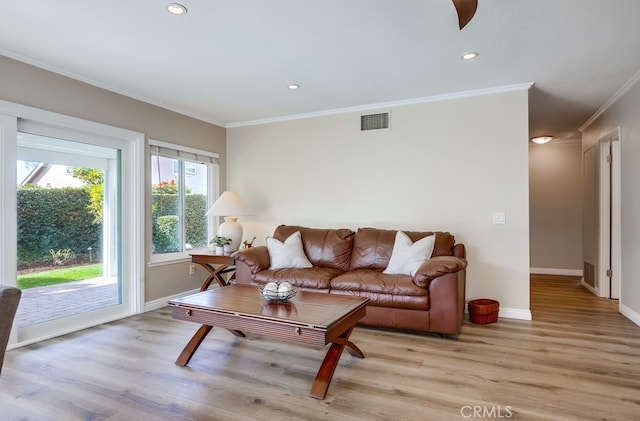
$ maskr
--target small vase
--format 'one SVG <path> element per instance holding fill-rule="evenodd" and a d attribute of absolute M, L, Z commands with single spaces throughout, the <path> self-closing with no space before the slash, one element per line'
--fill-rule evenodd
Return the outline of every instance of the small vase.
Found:
<path fill-rule="evenodd" d="M 218 255 L 223 255 L 224 253 L 224 247 L 222 246 L 216 246 L 215 249 L 215 254 Z"/>
<path fill-rule="evenodd" d="M 224 249 L 224 253 L 227 254 L 231 254 L 232 250 L 231 249 L 231 245 L 226 245 L 222 248 Z"/>

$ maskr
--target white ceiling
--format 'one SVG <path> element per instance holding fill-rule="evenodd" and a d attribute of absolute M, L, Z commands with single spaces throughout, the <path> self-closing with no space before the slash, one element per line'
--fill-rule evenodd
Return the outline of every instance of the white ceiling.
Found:
<path fill-rule="evenodd" d="M 245 122 L 327 112 L 348 108 L 533 83 L 530 100 L 530 135 L 551 134 L 561 138 L 577 137 L 579 128 L 640 70 L 640 0 L 480 0 L 476 16 L 463 30 L 459 30 L 455 8 L 450 0 L 181 0 L 188 9 L 187 15 L 173 16 L 164 9 L 168 1 L 148 0 L 87 1 L 83 0 L 0 0 L 0 53 L 10 57 L 179 112 L 227 127 Z M 481 55 L 472 62 L 461 61 L 461 54 L 475 50 Z M 303 86 L 295 92 L 286 88 L 291 82 Z"/>

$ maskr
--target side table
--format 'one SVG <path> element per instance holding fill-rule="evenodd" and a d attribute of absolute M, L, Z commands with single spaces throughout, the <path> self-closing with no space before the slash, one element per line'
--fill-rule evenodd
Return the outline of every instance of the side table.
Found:
<path fill-rule="evenodd" d="M 192 262 L 198 264 L 203 267 L 209 272 L 209 276 L 204 281 L 200 289 L 201 292 L 207 290 L 212 282 L 215 280 L 220 286 L 227 286 L 230 282 L 226 281 L 222 276 L 222 274 L 231 273 L 229 280 L 232 280 L 235 276 L 235 270 L 234 261 L 230 255 L 218 255 L 213 252 L 206 252 L 204 253 L 195 253 L 191 254 Z"/>

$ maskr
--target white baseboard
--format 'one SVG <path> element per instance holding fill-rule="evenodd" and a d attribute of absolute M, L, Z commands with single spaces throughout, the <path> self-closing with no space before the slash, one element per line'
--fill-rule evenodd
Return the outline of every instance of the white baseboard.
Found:
<path fill-rule="evenodd" d="M 500 307 L 498 315 L 499 318 L 506 318 L 524 320 L 532 320 L 532 316 L 530 310 L 526 309 L 510 308 L 506 308 Z M 469 314 L 468 313 L 468 302 L 465 306 L 465 313 Z"/>
<path fill-rule="evenodd" d="M 622 314 L 629 319 L 634 323 L 639 326 L 640 326 L 640 314 L 636 312 L 627 306 L 622 303 L 619 304 L 619 309 Z"/>
<path fill-rule="evenodd" d="M 582 287 L 583 286 L 596 296 L 599 297 L 600 295 L 598 289 L 585 283 L 584 278 L 583 278 L 581 282 Z"/>
<path fill-rule="evenodd" d="M 527 309 L 511 308 L 502 308 L 502 306 L 499 310 L 498 317 L 501 318 L 507 318 L 523 320 L 532 320 L 531 311 Z"/>
<path fill-rule="evenodd" d="M 165 297 L 151 301 L 145 303 L 143 312 L 153 311 L 154 310 L 167 306 L 167 302 L 173 299 L 178 298 L 189 295 L 199 292 L 199 289 L 193 289 L 195 290 L 188 291 L 170 296 Z"/>
<path fill-rule="evenodd" d="M 583 269 L 570 269 L 548 268 L 535 268 L 531 267 L 530 270 L 530 274 L 551 275 L 574 276 L 578 276 L 583 277 Z"/>

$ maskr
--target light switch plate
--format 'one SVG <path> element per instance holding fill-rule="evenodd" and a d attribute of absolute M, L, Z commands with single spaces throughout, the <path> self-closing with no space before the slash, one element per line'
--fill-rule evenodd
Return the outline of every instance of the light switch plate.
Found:
<path fill-rule="evenodd" d="M 506 216 L 504 212 L 493 212 L 492 215 L 492 223 L 495 224 L 506 224 Z"/>

